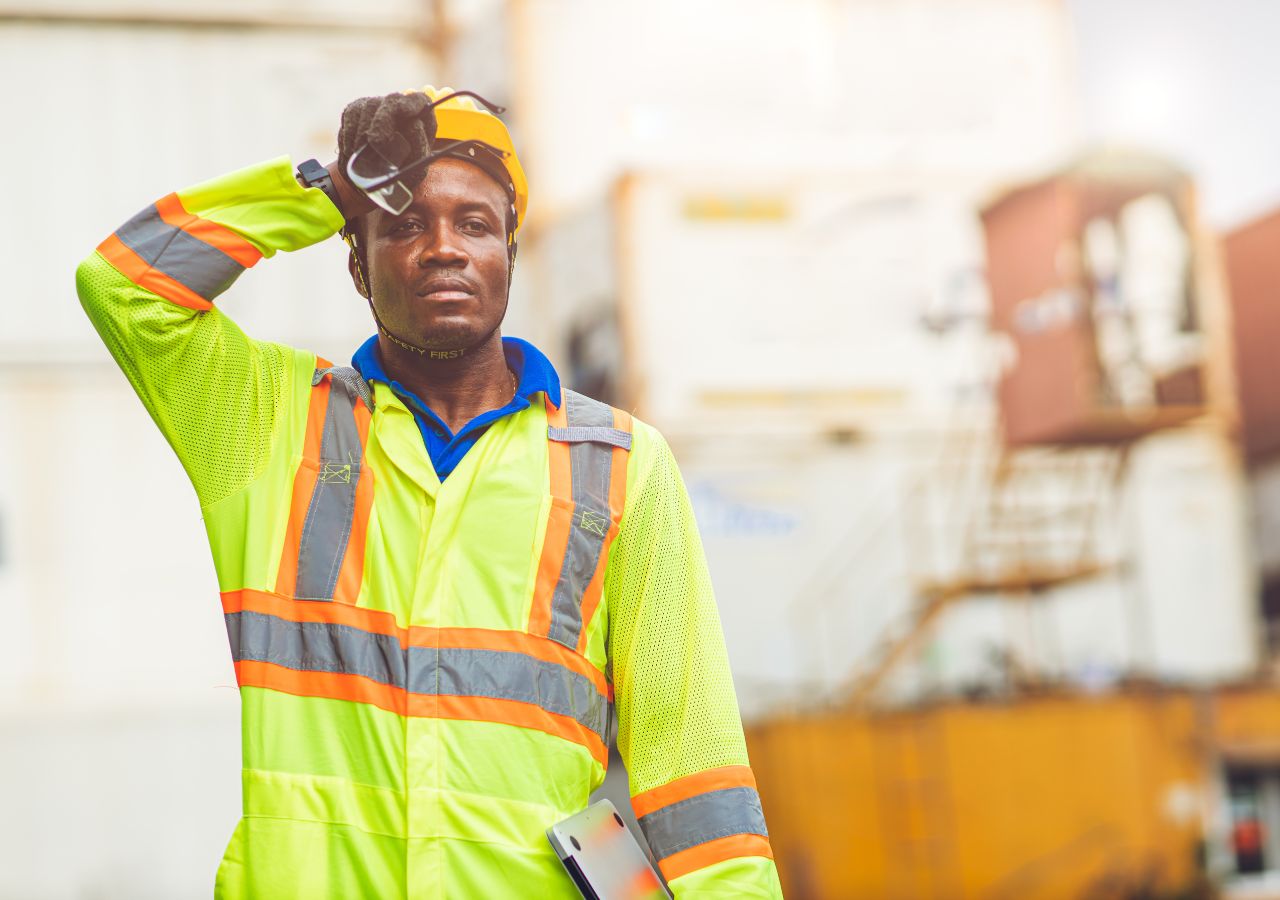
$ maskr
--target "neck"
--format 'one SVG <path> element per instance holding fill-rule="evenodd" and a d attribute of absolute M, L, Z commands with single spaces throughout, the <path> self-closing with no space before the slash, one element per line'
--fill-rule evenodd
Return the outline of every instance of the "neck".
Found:
<path fill-rule="evenodd" d="M 380 332 L 378 340 L 378 351 L 384 368 L 388 375 L 419 397 L 455 432 L 478 415 L 505 405 L 513 396 L 514 380 L 506 362 L 499 333 L 495 332 L 482 343 L 457 356 L 421 354 L 398 346 Z"/>

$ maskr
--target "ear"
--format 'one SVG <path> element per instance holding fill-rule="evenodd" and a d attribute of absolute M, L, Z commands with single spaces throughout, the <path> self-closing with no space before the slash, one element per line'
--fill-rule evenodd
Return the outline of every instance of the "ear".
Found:
<path fill-rule="evenodd" d="M 350 248 L 348 258 L 348 271 L 357 292 L 367 301 L 370 297 L 364 272 L 355 249 Z"/>

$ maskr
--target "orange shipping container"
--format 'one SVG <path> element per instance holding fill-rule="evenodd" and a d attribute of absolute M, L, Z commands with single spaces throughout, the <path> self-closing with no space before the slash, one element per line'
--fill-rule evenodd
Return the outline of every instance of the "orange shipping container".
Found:
<path fill-rule="evenodd" d="M 1232 766 L 1277 768 L 1280 763 L 1280 689 L 1267 684 L 1205 692 L 1165 689 L 1127 691 L 1104 695 L 1054 695 L 974 703 L 955 702 L 892 712 L 824 711 L 757 722 L 748 732 L 749 748 L 784 888 L 789 898 L 874 898 L 882 900 L 1055 900 L 1131 896 L 1209 896 L 1183 892 L 1205 888 L 1206 871 L 1231 880 L 1230 815 L 1225 790 Z"/>

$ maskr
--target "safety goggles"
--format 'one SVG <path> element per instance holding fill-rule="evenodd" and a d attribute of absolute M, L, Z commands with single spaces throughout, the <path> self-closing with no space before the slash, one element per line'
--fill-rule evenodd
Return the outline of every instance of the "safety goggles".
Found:
<path fill-rule="evenodd" d="M 404 182 L 405 177 L 443 157 L 459 158 L 477 163 L 487 169 L 494 165 L 501 171 L 506 153 L 482 142 L 473 140 L 452 140 L 436 143 L 435 136 L 431 134 L 426 155 L 407 164 L 397 164 L 387 159 L 371 144 L 364 144 L 353 153 L 346 166 L 346 175 L 353 186 L 365 193 L 374 204 L 393 215 L 401 215 L 413 202 L 413 193 Z M 428 108 L 433 108 L 457 96 L 469 96 L 496 115 L 505 112 L 505 108 L 492 103 L 470 91 L 457 91 L 433 101 Z M 504 170 L 499 179 L 503 184 L 507 181 Z"/>

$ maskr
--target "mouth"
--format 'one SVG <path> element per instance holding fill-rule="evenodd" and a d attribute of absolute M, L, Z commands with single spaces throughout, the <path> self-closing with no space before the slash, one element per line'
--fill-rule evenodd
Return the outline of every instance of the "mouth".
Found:
<path fill-rule="evenodd" d="M 474 286 L 466 280 L 453 277 L 433 278 L 419 285 L 415 292 L 417 296 L 427 300 L 440 301 L 452 301 L 469 299 L 475 295 Z"/>

